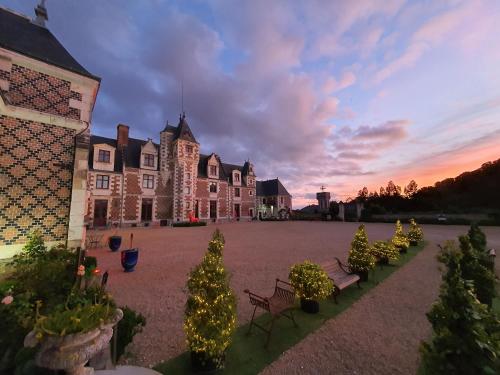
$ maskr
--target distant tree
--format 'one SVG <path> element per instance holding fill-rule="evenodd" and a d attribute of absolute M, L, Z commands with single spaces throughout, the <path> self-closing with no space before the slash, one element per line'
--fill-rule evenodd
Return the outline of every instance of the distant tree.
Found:
<path fill-rule="evenodd" d="M 410 198 L 417 192 L 418 188 L 418 187 L 417 183 L 413 180 L 411 180 L 408 185 L 404 188 L 404 193 L 406 197 Z"/>
<path fill-rule="evenodd" d="M 362 188 L 364 189 L 359 190 L 358 194 L 358 198 L 359 198 L 363 201 L 367 199 L 369 195 L 369 192 L 367 187 L 366 186 Z"/>
<path fill-rule="evenodd" d="M 386 193 L 384 187 L 380 187 L 379 192 L 380 190 L 379 196 L 381 197 L 385 195 Z"/>
<path fill-rule="evenodd" d="M 387 186 L 385 190 L 386 195 L 391 196 L 401 195 L 401 187 L 394 184 L 393 180 L 389 181 Z"/>

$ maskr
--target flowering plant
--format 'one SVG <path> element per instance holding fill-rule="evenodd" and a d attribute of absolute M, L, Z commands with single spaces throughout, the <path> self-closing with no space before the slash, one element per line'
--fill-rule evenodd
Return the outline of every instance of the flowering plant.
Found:
<path fill-rule="evenodd" d="M 376 258 L 380 260 L 395 260 L 399 259 L 400 254 L 396 247 L 394 246 L 392 242 L 388 241 L 376 241 L 371 245 L 370 249 L 370 253 Z"/>
<path fill-rule="evenodd" d="M 290 282 L 294 288 L 297 295 L 301 298 L 318 301 L 326 298 L 333 293 L 333 282 L 328 277 L 324 270 L 318 265 L 307 260 L 302 263 L 293 265 L 290 270 L 289 277 Z"/>

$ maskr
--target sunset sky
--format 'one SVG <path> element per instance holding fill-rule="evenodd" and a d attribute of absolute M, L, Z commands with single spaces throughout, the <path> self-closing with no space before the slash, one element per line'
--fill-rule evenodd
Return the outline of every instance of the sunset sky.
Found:
<path fill-rule="evenodd" d="M 167 120 L 176 126 L 181 108 L 181 81 L 184 86 L 184 106 L 188 121 L 204 153 L 217 152 L 225 162 L 242 164 L 248 158 L 253 161 L 259 179 L 279 177 L 293 196 L 295 208 L 315 202 L 314 196 L 324 184 L 337 200 L 354 196 L 363 185 L 374 191 L 390 180 L 404 186 L 413 178 L 421 186 L 477 168 L 483 163 L 500 158 L 500 1 L 404 1 L 400 0 L 366 1 L 151 1 L 47 0 L 49 28 L 82 65 L 103 79 L 93 116 L 92 133 L 114 137 L 118 122 L 130 125 L 132 138 L 158 138 Z M 0 1 L 1 5 L 31 16 L 37 0 L 10 1 Z"/>

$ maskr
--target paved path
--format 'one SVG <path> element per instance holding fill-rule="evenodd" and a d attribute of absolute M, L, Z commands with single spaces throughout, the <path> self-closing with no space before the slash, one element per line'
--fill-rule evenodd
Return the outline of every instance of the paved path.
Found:
<path fill-rule="evenodd" d="M 329 321 L 317 331 L 286 352 L 276 361 L 265 369 L 261 374 L 411 374 L 415 374 L 419 364 L 418 348 L 420 341 L 430 336 L 430 326 L 427 321 L 425 314 L 437 296 L 440 282 L 440 275 L 435 258 L 437 246 L 431 243 L 413 259 L 336 318 Z"/>

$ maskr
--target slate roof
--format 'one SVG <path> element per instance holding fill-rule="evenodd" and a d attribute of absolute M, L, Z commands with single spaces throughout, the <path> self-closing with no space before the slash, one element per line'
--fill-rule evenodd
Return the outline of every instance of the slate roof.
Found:
<path fill-rule="evenodd" d="M 258 181 L 256 183 L 256 192 L 257 196 L 269 196 L 286 195 L 291 196 L 283 185 L 279 179 L 272 179 L 274 180 Z"/>
<path fill-rule="evenodd" d="M 123 161 L 125 161 L 125 166 L 133 168 L 140 168 L 141 147 L 145 145 L 148 141 L 131 138 L 129 138 L 127 147 L 123 148 L 123 152 L 118 148 L 115 153 L 114 168 L 114 172 L 122 172 L 123 168 Z M 91 135 L 90 140 L 89 165 L 89 169 L 93 170 L 93 161 L 94 145 L 99 144 L 107 144 L 113 147 L 117 148 L 117 143 L 115 139 L 99 136 Z M 160 145 L 153 143 L 158 150 Z M 159 170 L 159 162 L 158 165 Z"/>
<path fill-rule="evenodd" d="M 17 14 L 7 9 L 0 7 L 0 47 L 10 50 L 44 62 L 96 80 L 100 81 L 99 77 L 93 75 L 77 62 L 50 31 L 47 28 L 36 25 L 27 17 Z"/>

